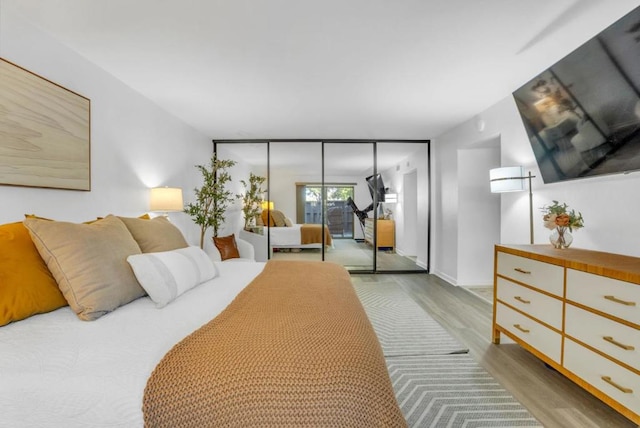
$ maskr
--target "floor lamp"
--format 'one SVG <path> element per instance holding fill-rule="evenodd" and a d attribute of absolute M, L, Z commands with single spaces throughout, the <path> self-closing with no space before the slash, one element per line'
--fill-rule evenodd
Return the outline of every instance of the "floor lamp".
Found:
<path fill-rule="evenodd" d="M 524 176 L 524 171 L 522 166 L 516 166 L 514 167 L 503 167 L 492 169 L 490 171 L 490 184 L 492 193 L 501 193 L 519 191 L 525 190 L 525 180 L 528 180 L 529 200 L 530 240 L 530 244 L 534 244 L 533 213 L 532 180 L 534 177 L 529 170 L 528 175 Z"/>

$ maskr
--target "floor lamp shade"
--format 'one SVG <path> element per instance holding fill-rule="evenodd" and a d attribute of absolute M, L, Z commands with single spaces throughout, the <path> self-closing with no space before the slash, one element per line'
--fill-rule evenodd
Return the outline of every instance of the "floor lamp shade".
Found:
<path fill-rule="evenodd" d="M 152 188 L 150 196 L 150 210 L 153 211 L 167 212 L 182 211 L 184 207 L 182 192 L 181 188 L 160 187 L 158 188 Z"/>
<path fill-rule="evenodd" d="M 492 193 L 498 193 L 520 191 L 525 190 L 525 179 L 528 178 L 524 175 L 523 166 L 515 166 L 513 167 L 505 167 L 495 168 L 490 170 L 490 185 Z"/>
<path fill-rule="evenodd" d="M 513 167 L 503 167 L 490 170 L 490 185 L 492 193 L 498 193 L 522 191 L 526 189 L 524 180 L 528 180 L 529 200 L 529 218 L 530 240 L 530 244 L 534 244 L 533 210 L 532 178 L 536 178 L 530 172 L 525 177 L 522 165 Z"/>

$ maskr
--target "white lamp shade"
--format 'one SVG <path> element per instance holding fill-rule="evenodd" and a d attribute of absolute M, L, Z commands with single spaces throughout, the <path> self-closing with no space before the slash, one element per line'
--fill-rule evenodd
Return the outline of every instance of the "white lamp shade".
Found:
<path fill-rule="evenodd" d="M 160 187 L 158 188 L 152 188 L 150 196 L 150 211 L 157 211 L 166 212 L 175 211 L 182 211 L 184 207 L 182 192 L 181 188 Z"/>
<path fill-rule="evenodd" d="M 492 193 L 498 193 L 520 191 L 525 190 L 525 178 L 522 166 L 515 166 L 513 167 L 504 167 L 492 169 L 490 171 L 490 185 Z"/>
<path fill-rule="evenodd" d="M 397 203 L 398 201 L 398 195 L 395 193 L 386 193 L 385 196 L 385 203 Z"/>

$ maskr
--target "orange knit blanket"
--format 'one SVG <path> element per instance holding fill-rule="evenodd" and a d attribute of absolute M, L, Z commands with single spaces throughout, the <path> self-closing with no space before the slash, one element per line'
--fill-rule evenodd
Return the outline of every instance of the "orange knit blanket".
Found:
<path fill-rule="evenodd" d="M 260 275 L 242 291 L 221 314 L 175 346 L 157 366 L 148 381 L 143 400 L 145 427 L 157 427 L 406 427 L 395 397 L 379 343 L 361 304 L 352 287 L 348 273 L 339 265 L 323 262 L 270 261 Z"/>
<path fill-rule="evenodd" d="M 332 243 L 332 239 L 331 235 L 327 226 L 323 226 L 319 224 L 301 224 L 301 244 L 307 244 L 322 243 L 322 231 L 324 231 L 325 241 L 324 240 L 325 245 L 330 246 Z"/>

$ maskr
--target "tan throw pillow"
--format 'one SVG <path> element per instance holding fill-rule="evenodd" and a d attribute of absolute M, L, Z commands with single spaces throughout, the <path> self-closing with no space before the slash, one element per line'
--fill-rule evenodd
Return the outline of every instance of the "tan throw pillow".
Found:
<path fill-rule="evenodd" d="M 220 253 L 222 261 L 229 259 L 236 258 L 240 258 L 239 252 L 236 243 L 234 234 L 228 236 L 222 237 L 213 237 L 214 244 Z"/>
<path fill-rule="evenodd" d="M 129 255 L 140 254 L 140 248 L 122 221 L 113 215 L 89 224 L 80 224 L 42 220 L 30 218 L 24 220 L 24 224 L 29 231 L 34 244 L 50 270 L 65 298 L 78 317 L 84 320 L 94 320 L 123 305 L 145 295 L 126 259 Z"/>
<path fill-rule="evenodd" d="M 119 217 L 124 223 L 139 246 L 143 253 L 170 251 L 172 250 L 189 247 L 181 231 L 164 216 L 160 216 L 149 220 L 139 218 Z"/>
<path fill-rule="evenodd" d="M 273 210 L 269 211 L 269 220 L 267 223 L 267 217 L 268 215 L 266 210 L 261 212 L 261 217 L 264 225 L 267 225 L 271 227 L 286 227 L 285 220 L 285 215 L 281 211 L 277 210 Z"/>
<path fill-rule="evenodd" d="M 276 227 L 286 227 L 285 220 L 285 216 L 283 212 L 278 210 L 273 210 L 272 212 L 271 210 L 271 215 L 275 224 Z"/>

